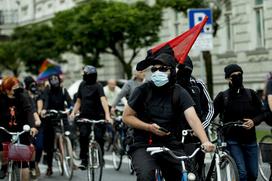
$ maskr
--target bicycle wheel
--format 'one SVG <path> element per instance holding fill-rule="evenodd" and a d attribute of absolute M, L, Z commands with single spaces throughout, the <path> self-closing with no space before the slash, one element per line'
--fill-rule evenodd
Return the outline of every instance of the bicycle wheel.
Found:
<path fill-rule="evenodd" d="M 100 146 L 97 142 L 91 142 L 89 146 L 89 156 L 88 171 L 87 169 L 88 175 L 88 181 L 101 181 L 102 177 L 103 167 L 103 163 L 102 152 Z"/>
<path fill-rule="evenodd" d="M 237 167 L 235 162 L 232 157 L 227 154 L 225 154 L 220 157 L 220 167 L 221 181 L 239 181 L 239 175 Z M 218 180 L 217 178 L 216 180 Z"/>
<path fill-rule="evenodd" d="M 13 162 L 9 162 L 8 175 L 8 181 L 20 181 L 20 175 L 18 167 Z"/>
<path fill-rule="evenodd" d="M 133 175 L 134 174 L 134 170 L 131 159 L 132 158 L 128 157 L 128 165 L 130 174 Z"/>
<path fill-rule="evenodd" d="M 69 138 L 64 136 L 63 137 L 63 165 L 65 176 L 71 180 L 73 176 L 73 166 L 74 164 L 73 159 L 73 155 L 71 143 Z"/>
<path fill-rule="evenodd" d="M 114 169 L 118 171 L 120 168 L 122 164 L 123 153 L 121 152 L 123 152 L 122 149 L 123 151 L 122 144 L 120 134 L 117 132 L 116 131 L 115 137 L 114 144 L 113 144 L 112 157 Z"/>
<path fill-rule="evenodd" d="M 63 170 L 62 157 L 60 152 L 58 148 L 55 153 L 55 158 L 57 165 L 57 167 L 60 173 L 60 175 L 63 175 Z"/>
<path fill-rule="evenodd" d="M 262 137 L 259 143 L 259 168 L 260 174 L 263 179 L 263 180 L 267 181 L 271 181 L 272 179 L 271 171 L 272 167 L 272 159 L 271 155 L 272 143 L 272 136 L 270 135 L 264 135 L 266 136 Z"/>

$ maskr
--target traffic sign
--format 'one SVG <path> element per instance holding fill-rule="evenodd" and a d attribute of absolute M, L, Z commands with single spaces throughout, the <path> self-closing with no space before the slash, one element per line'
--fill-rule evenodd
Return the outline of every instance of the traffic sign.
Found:
<path fill-rule="evenodd" d="M 203 20 L 205 16 L 208 16 L 208 19 L 201 32 L 199 36 L 195 42 L 192 48 L 192 49 L 196 50 L 205 51 L 210 50 L 213 48 L 213 44 L 212 39 L 213 39 L 212 34 L 213 30 L 212 29 L 212 13 L 211 9 L 189 9 L 188 12 L 189 27 L 190 29 Z"/>

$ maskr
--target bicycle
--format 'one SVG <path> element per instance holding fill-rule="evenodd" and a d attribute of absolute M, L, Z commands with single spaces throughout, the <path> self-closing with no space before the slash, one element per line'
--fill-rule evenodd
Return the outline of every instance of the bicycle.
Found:
<path fill-rule="evenodd" d="M 60 128 L 61 129 L 56 129 L 57 134 L 56 135 L 54 148 L 56 149 L 54 155 L 54 157 L 57 163 L 59 171 L 61 175 L 65 174 L 66 177 L 70 180 L 72 179 L 73 175 L 74 166 L 73 153 L 71 142 L 69 138 L 70 132 L 66 130 L 65 132 L 63 118 L 67 118 L 67 114 L 70 110 L 65 111 L 49 110 L 47 110 L 44 116 L 45 117 L 49 117 L 51 122 L 52 123 L 54 127 Z"/>
<path fill-rule="evenodd" d="M 237 126 L 239 127 L 243 126 L 241 121 L 237 121 L 239 122 L 230 122 L 223 124 L 221 121 L 218 125 L 218 123 L 210 123 L 217 127 L 216 130 L 217 135 L 217 139 L 212 143 L 216 143 L 216 148 L 212 158 L 211 164 L 205 178 L 206 181 L 239 181 L 239 176 L 238 169 L 234 160 L 229 154 L 226 149 L 227 144 L 225 141 L 224 136 L 223 134 L 225 129 L 233 126 Z"/>
<path fill-rule="evenodd" d="M 181 181 L 192 181 L 196 180 L 196 177 L 194 173 L 188 171 L 185 164 L 185 161 L 188 160 L 192 159 L 202 148 L 199 147 L 195 149 L 193 153 L 192 154 L 188 156 L 184 155 L 185 156 L 180 156 L 176 155 L 173 151 L 166 147 L 149 147 L 145 150 L 148 152 L 152 155 L 159 153 L 164 152 L 168 153 L 170 156 L 177 160 L 180 160 L 181 162 L 182 169 L 181 176 Z M 156 181 L 160 181 L 163 180 L 163 179 L 159 170 L 157 170 L 155 171 Z"/>
<path fill-rule="evenodd" d="M 272 158 L 271 154 L 272 148 L 272 129 L 271 129 L 269 134 L 262 137 L 259 142 L 259 168 L 260 174 L 263 179 L 263 180 L 268 181 L 272 181 Z"/>
<path fill-rule="evenodd" d="M 122 108 L 121 108 L 117 106 L 116 109 L 116 116 L 114 120 L 114 128 L 115 132 L 113 144 L 112 155 L 113 165 L 115 170 L 118 171 L 121 167 L 123 160 L 124 156 L 127 155 L 128 157 L 128 165 L 130 174 L 134 174 L 134 170 L 132 165 L 131 163 L 131 159 L 128 155 L 128 147 L 126 134 L 127 134 L 128 127 L 123 123 L 122 118 Z"/>
<path fill-rule="evenodd" d="M 21 169 L 22 167 L 22 162 L 27 162 L 32 160 L 35 149 L 33 146 L 20 144 L 20 135 L 30 131 L 30 126 L 28 125 L 24 125 L 23 127 L 23 131 L 19 132 L 10 132 L 6 129 L 4 127 L 0 127 L 0 129 L 12 136 L 11 141 L 10 143 L 3 143 L 3 156 L 8 162 L 8 181 L 17 181 L 22 180 L 22 172 L 19 173 L 18 167 L 17 163 L 21 162 Z"/>
<path fill-rule="evenodd" d="M 88 154 L 89 156 L 87 169 L 88 181 L 101 181 L 102 177 L 103 168 L 103 164 L 102 151 L 100 146 L 96 140 L 95 139 L 95 134 L 94 130 L 95 128 L 95 124 L 102 123 L 106 122 L 104 121 L 106 120 L 92 120 L 85 118 L 80 118 L 75 121 L 78 123 L 91 124 L 91 128 L 89 145 L 89 149 Z"/>

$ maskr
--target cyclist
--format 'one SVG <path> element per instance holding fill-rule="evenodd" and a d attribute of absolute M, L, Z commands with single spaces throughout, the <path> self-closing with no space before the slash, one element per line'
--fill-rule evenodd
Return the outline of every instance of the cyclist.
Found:
<path fill-rule="evenodd" d="M 159 52 L 153 55 L 148 55 L 146 59 L 137 64 L 137 70 L 143 70 L 152 65 L 151 71 L 152 73 L 151 80 L 136 88 L 129 100 L 125 108 L 123 115 L 123 121 L 128 125 L 134 128 L 134 142 L 130 147 L 130 154 L 132 158 L 132 162 L 137 176 L 137 180 L 142 181 L 150 181 L 155 180 L 155 170 L 159 167 L 162 171 L 163 175 L 166 180 L 181 180 L 181 169 L 180 162 L 172 159 L 163 155 L 160 157 L 153 157 L 145 151 L 148 146 L 165 146 L 177 151 L 182 151 L 180 143 L 173 134 L 180 123 L 180 116 L 184 115 L 189 124 L 200 139 L 206 151 L 211 151 L 214 149 L 214 145 L 210 143 L 203 128 L 194 108 L 194 104 L 189 94 L 180 86 L 176 84 L 176 61 L 172 54 Z M 178 100 L 173 103 L 172 99 L 175 89 L 177 89 Z M 163 128 L 167 130 L 162 131 Z"/>
<path fill-rule="evenodd" d="M 42 113 L 41 112 L 42 116 L 46 113 L 46 110 L 55 109 L 53 110 L 63 111 L 67 108 L 70 108 L 72 105 L 72 101 L 67 90 L 66 89 L 62 87 L 61 82 L 59 75 L 55 74 L 51 75 L 48 79 L 50 87 L 45 88 L 43 96 L 44 96 L 44 103 Z M 52 121 L 47 118 L 44 121 L 44 149 L 47 154 L 47 163 L 48 167 L 46 173 L 47 176 L 51 176 L 53 174 L 52 167 L 53 158 L 54 146 L 56 131 L 54 127 L 53 119 Z M 65 130 L 69 130 L 69 124 L 67 119 L 63 119 L 64 123 Z"/>
<path fill-rule="evenodd" d="M 199 79 L 195 79 L 192 75 L 193 69 L 193 64 L 190 57 L 188 56 L 187 55 L 185 62 L 182 64 L 180 64 L 176 67 L 178 68 L 177 75 L 177 83 L 183 87 L 191 96 L 192 97 L 195 104 L 194 109 L 195 107 L 196 112 L 202 123 L 204 129 L 207 131 L 209 125 L 212 118 L 214 112 L 213 103 L 208 92 L 206 87 L 203 81 Z M 202 152 L 198 152 L 198 153 L 195 158 L 196 162 L 197 160 L 197 165 L 193 165 L 198 169 L 198 175 L 201 176 L 202 174 L 202 168 L 204 164 L 204 162 L 205 154 Z M 192 143 L 199 142 L 199 140 L 196 136 L 189 137 L 187 136 L 185 140 L 186 145 L 190 147 L 193 147 L 193 145 L 188 143 Z M 183 129 L 189 129 L 189 125 L 181 125 L 181 129 L 177 134 L 181 134 L 181 130 Z M 189 147 L 189 151 L 191 150 Z"/>
<path fill-rule="evenodd" d="M 113 101 L 111 111 L 112 114 L 115 114 L 115 110 L 117 105 L 121 100 L 121 99 L 125 97 L 128 100 L 130 96 L 132 94 L 136 87 L 142 85 L 145 79 L 145 72 L 143 71 L 136 71 L 136 65 L 133 69 L 133 75 L 132 79 L 125 83 L 122 88 L 120 93 L 118 94 L 117 98 Z"/>
<path fill-rule="evenodd" d="M 109 111 L 108 103 L 105 96 L 102 85 L 97 82 L 97 71 L 95 67 L 90 65 L 86 65 L 83 69 L 83 80 L 78 89 L 76 102 L 70 116 L 74 118 L 76 113 L 80 112 L 79 118 L 84 118 L 93 119 L 97 120 L 104 119 L 107 121 L 112 122 Z M 85 170 L 87 166 L 88 162 L 88 154 L 89 136 L 91 129 L 91 125 L 87 124 L 79 124 L 80 138 L 80 155 L 81 163 L 79 166 L 80 169 Z M 105 128 L 106 130 L 105 124 L 96 124 L 95 131 L 95 137 L 100 146 L 102 150 L 102 154 L 104 155 L 104 140 Z"/>
<path fill-rule="evenodd" d="M 23 130 L 23 125 L 28 124 L 31 128 L 30 133 L 33 137 L 37 133 L 37 129 L 35 127 L 32 107 L 30 101 L 30 99 L 26 93 L 23 89 L 19 87 L 19 82 L 17 78 L 13 77 L 7 77 L 2 80 L 0 95 L 0 126 L 1 126 L 12 132 L 19 132 Z M 22 167 L 22 177 L 23 181 L 29 181 L 29 171 L 27 162 L 23 162 Z M 1 130 L 0 135 L 0 150 L 3 151 L 2 142 L 10 142 L 11 136 Z M 30 145 L 30 138 L 28 134 L 25 134 L 20 137 L 20 142 L 23 144 Z M 2 162 L 2 167 L 0 173 L 0 178 L 2 179 L 6 176 L 7 168 L 7 163 Z"/>
<path fill-rule="evenodd" d="M 40 170 L 38 165 L 40 161 L 42 155 L 43 145 L 43 128 L 41 125 L 41 120 L 39 114 L 41 111 L 43 106 L 43 102 L 41 92 L 38 90 L 37 83 L 31 76 L 28 76 L 24 78 L 24 82 L 25 88 L 27 91 L 31 100 L 33 109 L 33 113 L 35 120 L 35 124 L 38 128 L 39 129 L 38 133 L 35 137 L 34 142 L 36 152 L 35 155 L 35 161 L 31 161 L 30 164 L 30 175 L 34 178 L 39 177 L 40 175 Z"/>
<path fill-rule="evenodd" d="M 240 181 L 247 181 L 256 180 L 258 176 L 258 147 L 256 141 L 256 137 L 255 126 L 260 123 L 261 119 L 259 119 L 262 114 L 261 110 L 262 108 L 262 104 L 256 93 L 250 89 L 244 88 L 243 83 L 243 70 L 239 65 L 235 64 L 228 64 L 224 69 L 225 75 L 225 79 L 228 81 L 229 87 L 228 89 L 219 93 L 214 100 L 214 107 L 215 111 L 214 118 L 219 114 L 221 119 L 224 123 L 236 121 L 243 121 L 243 127 L 232 127 L 224 133 L 225 139 L 227 143 L 227 148 L 234 159 L 238 168 Z"/>

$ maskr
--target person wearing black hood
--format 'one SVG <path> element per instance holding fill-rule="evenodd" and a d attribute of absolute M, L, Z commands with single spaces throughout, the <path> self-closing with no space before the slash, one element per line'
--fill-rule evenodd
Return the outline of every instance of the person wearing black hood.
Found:
<path fill-rule="evenodd" d="M 262 120 L 263 113 L 262 110 L 262 105 L 261 101 L 257 95 L 254 91 L 250 89 L 244 88 L 243 83 L 243 70 L 239 65 L 235 64 L 228 64 L 224 69 L 225 74 L 225 78 L 228 82 L 229 86 L 230 87 L 226 90 L 218 93 L 214 100 L 214 107 L 215 113 L 213 119 L 219 114 L 220 120 L 224 123 L 239 121 L 243 121 L 243 127 L 231 127 L 224 133 L 225 139 L 227 143 L 227 148 L 234 159 L 238 168 L 240 181 L 250 181 L 257 180 L 258 174 L 258 146 L 256 142 L 256 137 L 255 126 L 259 124 Z"/>
<path fill-rule="evenodd" d="M 33 113 L 35 120 L 35 124 L 38 128 L 39 129 L 38 133 L 35 137 L 34 142 L 36 152 L 35 155 L 35 160 L 30 162 L 30 174 L 33 179 L 40 176 L 40 170 L 38 165 L 40 161 L 42 155 L 43 147 L 43 128 L 41 125 L 41 120 L 39 115 L 40 115 L 43 106 L 43 102 L 41 93 L 38 89 L 37 83 L 33 78 L 32 76 L 28 76 L 24 78 L 24 82 L 25 88 L 28 93 L 31 100 L 33 109 Z"/>
<path fill-rule="evenodd" d="M 105 119 L 106 122 L 112 122 L 110 115 L 108 104 L 103 90 L 103 86 L 97 82 L 97 72 L 95 67 L 90 65 L 86 65 L 83 69 L 83 80 L 78 89 L 76 102 L 70 116 L 73 119 L 78 112 L 80 113 L 79 117 L 82 118 L 94 119 L 95 120 Z M 80 169 L 85 170 L 88 164 L 88 154 L 89 136 L 91 129 L 90 124 L 79 124 L 80 138 L 80 155 L 81 163 L 79 166 Z M 104 155 L 104 136 L 106 129 L 105 124 L 95 124 L 95 136 L 96 140 L 99 144 L 102 150 L 102 154 Z"/>
<path fill-rule="evenodd" d="M 195 107 L 196 112 L 202 123 L 203 127 L 206 131 L 207 132 L 208 127 L 213 116 L 214 110 L 212 99 L 211 99 L 206 87 L 203 81 L 192 76 L 193 68 L 193 64 L 191 58 L 187 55 L 186 59 L 183 64 L 178 64 L 177 69 L 178 67 L 177 76 L 177 83 L 183 87 L 191 96 L 192 97 L 195 104 L 194 109 Z M 202 174 L 205 155 L 204 153 L 200 152 L 196 155 L 195 159 L 196 163 L 195 167 L 198 171 L 198 175 L 201 176 Z M 194 136 L 187 136 L 185 139 L 185 143 L 191 147 L 194 145 L 189 143 L 196 143 L 200 141 Z M 180 134 L 182 129 L 190 129 L 189 125 L 181 125 L 181 130 L 176 134 Z M 179 138 L 182 135 L 178 135 Z M 191 149 L 187 150 L 190 152 Z M 199 180 L 201 179 L 200 177 Z"/>
<path fill-rule="evenodd" d="M 48 79 L 50 87 L 45 88 L 43 96 L 44 100 L 43 109 L 41 113 L 42 118 L 45 112 L 46 114 L 46 110 L 50 110 L 51 109 L 59 111 L 63 111 L 68 108 L 69 109 L 72 105 L 72 100 L 67 90 L 68 89 L 63 88 L 61 84 L 61 80 L 59 76 L 60 75 L 53 74 L 55 75 L 51 75 Z M 47 117 L 44 121 L 44 149 L 47 154 L 47 164 L 48 166 L 46 174 L 47 176 L 51 176 L 53 174 L 52 167 L 53 158 L 54 146 L 56 131 L 50 119 L 49 121 Z M 64 126 L 65 130 L 69 130 L 69 124 L 67 119 L 64 119 Z"/>
<path fill-rule="evenodd" d="M 143 70 L 150 66 L 151 66 L 151 80 L 136 88 L 125 107 L 123 115 L 123 121 L 134 129 L 134 139 L 130 147 L 129 153 L 132 158 L 133 168 L 135 169 L 137 177 L 137 181 L 155 181 L 155 170 L 160 169 L 166 181 L 167 180 L 176 181 L 181 180 L 181 166 L 179 161 L 171 159 L 166 155 L 159 157 L 152 157 L 145 149 L 150 146 L 165 146 L 176 151 L 182 152 L 182 146 L 173 133 L 175 132 L 177 127 L 180 123 L 180 116 L 184 115 L 189 124 L 200 139 L 203 146 L 206 151 L 211 151 L 214 149 L 214 145 L 210 143 L 203 128 L 194 108 L 194 104 L 192 99 L 185 89 L 176 84 L 176 61 L 172 54 L 160 52 L 153 55 L 148 55 L 146 59 L 137 64 L 137 70 Z M 177 101 L 173 104 L 172 99 L 175 89 L 178 89 Z"/>

